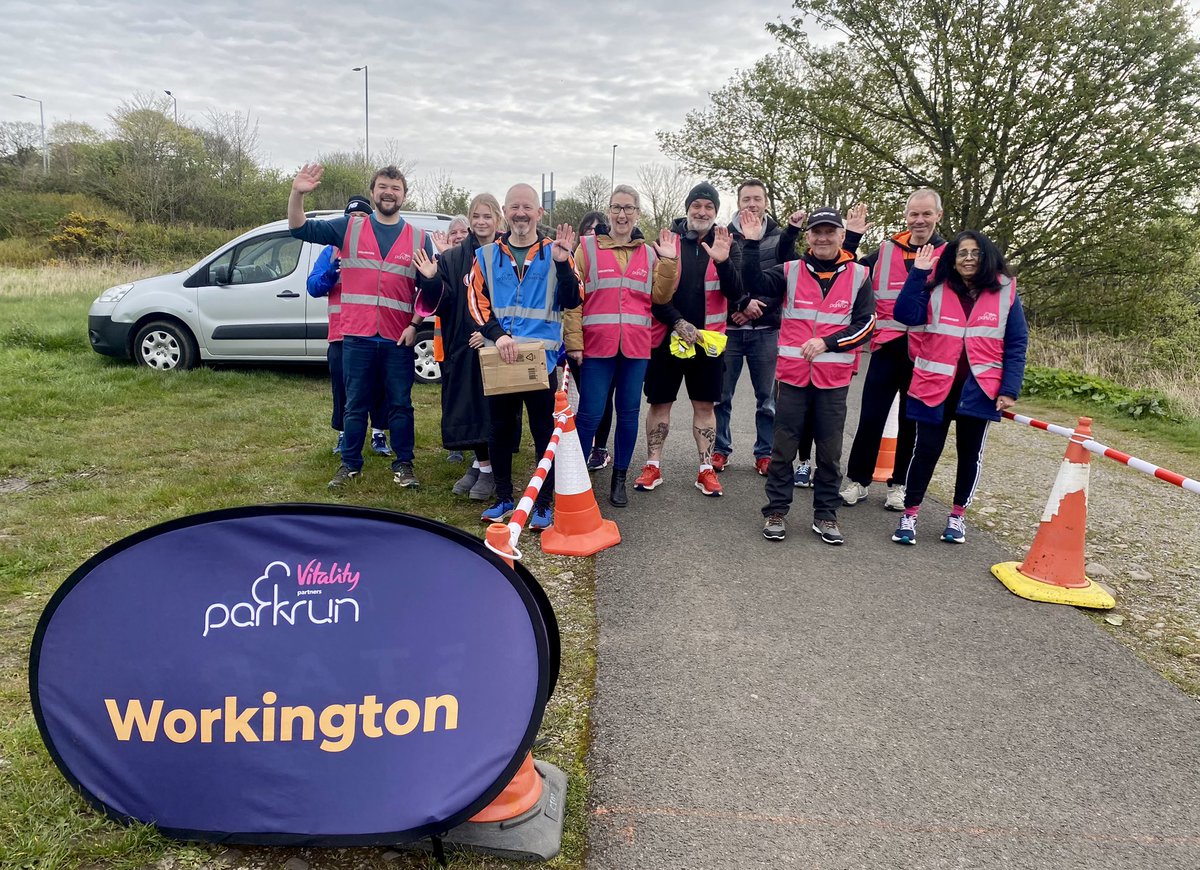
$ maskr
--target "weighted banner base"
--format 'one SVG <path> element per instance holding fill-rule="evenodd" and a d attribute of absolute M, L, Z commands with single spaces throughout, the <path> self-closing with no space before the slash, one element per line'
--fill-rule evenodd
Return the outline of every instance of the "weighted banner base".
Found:
<path fill-rule="evenodd" d="M 561 847 L 567 786 L 567 776 L 563 771 L 548 762 L 537 760 L 534 766 L 543 780 L 542 794 L 537 803 L 523 814 L 500 822 L 466 822 L 451 830 L 441 838 L 447 848 L 474 852 L 513 860 L 546 861 L 557 855 Z M 407 844 L 400 848 L 429 851 L 433 846 L 429 840 Z"/>
<path fill-rule="evenodd" d="M 1075 588 L 1066 587 L 1037 580 L 1022 574 L 1019 570 L 1021 563 L 1015 562 L 999 563 L 991 568 L 992 572 L 1012 593 L 1029 600 L 1097 609 L 1111 609 L 1115 607 L 1115 599 L 1101 587 L 1085 577 L 1086 586 Z"/>

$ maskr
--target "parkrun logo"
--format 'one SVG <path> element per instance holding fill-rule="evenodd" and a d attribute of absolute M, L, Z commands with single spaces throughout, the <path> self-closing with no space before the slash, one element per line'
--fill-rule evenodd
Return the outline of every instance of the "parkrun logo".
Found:
<path fill-rule="evenodd" d="M 312 587 L 331 586 L 330 592 L 354 592 L 360 580 L 360 572 L 353 571 L 349 562 L 342 564 L 335 562 L 326 571 L 321 561 L 311 560 L 306 564 L 296 566 L 294 597 L 284 591 L 293 577 L 291 567 L 282 561 L 272 561 L 250 586 L 250 600 L 229 605 L 219 602 L 209 605 L 204 613 L 202 637 L 207 637 L 210 631 L 230 627 L 242 629 L 284 625 L 295 626 L 298 619 L 315 625 L 336 624 L 351 617 L 353 622 L 358 622 L 360 617 L 359 604 L 356 599 L 325 596 L 326 589 Z"/>
<path fill-rule="evenodd" d="M 162 736 L 176 744 L 192 743 L 198 736 L 200 743 L 266 743 L 316 740 L 318 726 L 322 737 L 319 749 L 333 753 L 347 750 L 360 732 L 365 738 L 380 738 L 386 734 L 402 736 L 412 733 L 420 726 L 425 733 L 438 731 L 438 713 L 442 712 L 441 731 L 458 729 L 459 707 L 457 697 L 449 694 L 425 697 L 423 706 L 410 699 L 395 700 L 385 708 L 375 695 L 365 695 L 360 703 L 331 704 L 318 711 L 305 705 L 276 707 L 277 693 L 268 690 L 261 697 L 262 707 L 240 706 L 238 696 L 226 696 L 221 707 L 197 710 L 173 709 L 164 712 L 165 700 L 152 700 L 148 712 L 139 699 L 128 700 L 123 711 L 115 698 L 106 698 L 104 702 L 117 741 L 128 742 L 137 737 L 142 743 L 155 743 Z"/>

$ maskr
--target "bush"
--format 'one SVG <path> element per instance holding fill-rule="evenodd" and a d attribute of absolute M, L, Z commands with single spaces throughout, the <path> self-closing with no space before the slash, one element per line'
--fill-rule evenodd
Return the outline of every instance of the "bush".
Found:
<path fill-rule="evenodd" d="M 52 256 L 49 249 L 26 238 L 15 237 L 0 239 L 0 265 L 22 268 L 29 268 L 43 264 Z"/>
<path fill-rule="evenodd" d="M 24 237 L 42 242 L 59 231 L 63 222 L 70 213 L 84 214 L 117 222 L 127 219 L 124 215 L 92 197 L 81 194 L 39 193 L 0 187 L 0 239 Z"/>
<path fill-rule="evenodd" d="M 1035 366 L 1027 366 L 1022 391 L 1025 396 L 1058 399 L 1082 400 L 1111 408 L 1132 418 L 1153 417 L 1175 421 L 1179 420 L 1165 396 L 1153 391 L 1130 389 L 1099 377 L 1058 369 Z"/>
<path fill-rule="evenodd" d="M 135 223 L 127 225 L 111 221 L 106 218 L 71 212 L 61 221 L 58 231 L 48 239 L 49 248 L 57 258 L 69 260 L 107 260 L 134 263 L 171 262 L 193 262 L 231 239 L 230 231 L 212 228 Z"/>

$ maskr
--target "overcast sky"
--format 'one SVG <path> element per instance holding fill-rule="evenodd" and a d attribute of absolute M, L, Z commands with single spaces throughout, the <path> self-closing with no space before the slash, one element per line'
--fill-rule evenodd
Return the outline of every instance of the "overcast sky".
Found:
<path fill-rule="evenodd" d="M 44 100 L 47 125 L 70 118 L 108 130 L 108 113 L 136 92 L 175 92 L 181 121 L 202 122 L 206 111 L 249 111 L 258 122 L 262 161 L 290 171 L 323 151 L 356 150 L 363 143 L 363 74 L 350 69 L 368 63 L 370 80 L 370 144 L 376 154 L 392 139 L 420 177 L 446 170 L 459 186 L 501 194 L 514 181 L 540 182 L 541 173 L 553 171 L 560 197 L 588 173 L 609 176 L 615 143 L 617 182 L 633 182 L 638 164 L 664 161 L 653 132 L 680 126 L 688 110 L 706 106 L 708 93 L 776 47 L 764 24 L 790 15 L 791 0 L 693 0 L 689 4 L 641 2 L 390 2 L 340 3 L 305 0 L 213 0 L 183 3 L 172 0 L 94 0 L 88 3 L 1 1 L 0 56 L 4 58 L 0 120 L 38 121 L 37 105 L 7 95 L 19 93 Z"/>

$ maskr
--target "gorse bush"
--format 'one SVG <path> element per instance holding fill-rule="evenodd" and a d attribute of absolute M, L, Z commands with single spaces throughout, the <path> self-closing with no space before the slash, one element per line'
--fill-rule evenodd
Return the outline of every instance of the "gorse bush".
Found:
<path fill-rule="evenodd" d="M 1153 391 L 1131 389 L 1096 376 L 1040 366 L 1027 366 L 1022 395 L 1045 398 L 1080 400 L 1111 408 L 1132 418 L 1152 417 L 1170 420 L 1179 420 L 1166 397 Z"/>
<path fill-rule="evenodd" d="M 111 220 L 107 217 L 70 212 L 60 221 L 57 232 L 48 238 L 47 245 L 54 256 L 66 260 L 114 261 L 132 263 L 171 262 L 193 262 L 228 241 L 232 234 L 227 230 L 181 226 L 167 226 L 144 223 L 124 223 Z"/>

